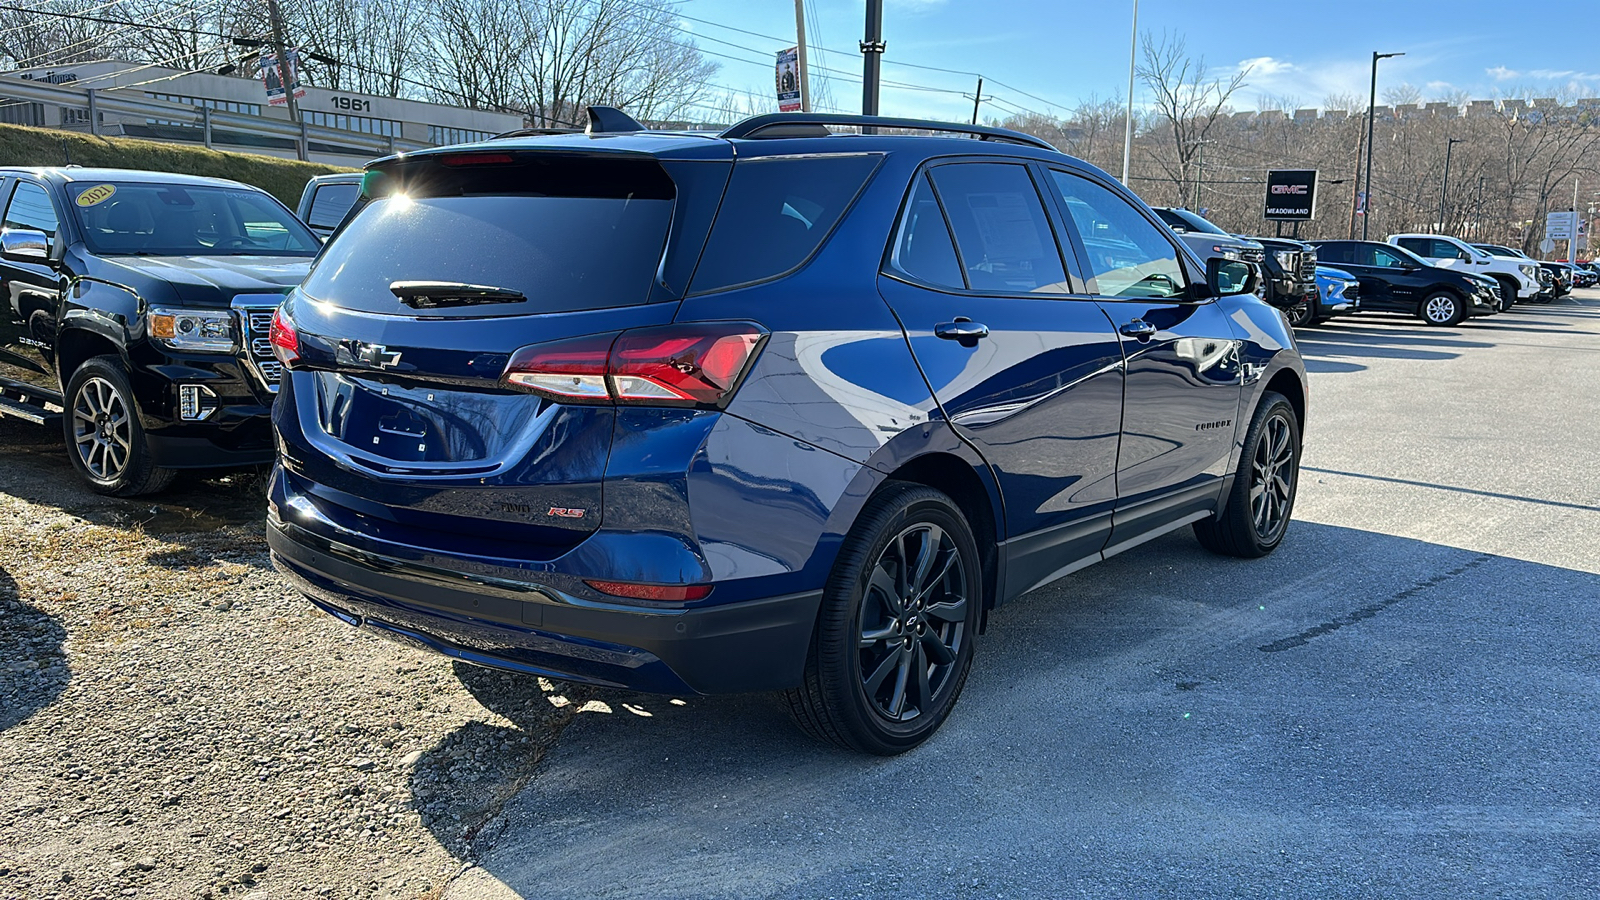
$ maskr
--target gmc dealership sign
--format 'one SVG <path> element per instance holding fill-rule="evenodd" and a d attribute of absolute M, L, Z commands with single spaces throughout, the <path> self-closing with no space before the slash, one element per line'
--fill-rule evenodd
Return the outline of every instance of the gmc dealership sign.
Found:
<path fill-rule="evenodd" d="M 1265 219 L 1279 221 L 1308 221 L 1314 219 L 1317 170 L 1272 170 L 1268 172 L 1265 208 Z"/>

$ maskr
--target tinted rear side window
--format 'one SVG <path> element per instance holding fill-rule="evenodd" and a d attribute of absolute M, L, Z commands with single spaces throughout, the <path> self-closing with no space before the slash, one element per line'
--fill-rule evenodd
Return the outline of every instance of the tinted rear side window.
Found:
<path fill-rule="evenodd" d="M 906 204 L 891 263 L 905 274 L 931 285 L 960 289 L 967 288 L 944 216 L 925 174 L 918 177 L 911 197 Z"/>
<path fill-rule="evenodd" d="M 320 186 L 313 195 L 312 203 L 307 215 L 307 223 L 315 228 L 332 229 L 336 227 L 355 202 L 359 192 L 359 184 L 332 183 Z"/>
<path fill-rule="evenodd" d="M 1065 293 L 1069 290 L 1059 251 L 1039 195 L 1025 166 L 1014 164 L 964 163 L 940 166 L 933 171 L 933 180 L 953 229 L 961 262 L 972 291 L 1007 293 L 1040 292 Z"/>
<path fill-rule="evenodd" d="M 452 169 L 425 157 L 384 176 L 378 193 L 329 244 L 301 289 L 310 297 L 361 311 L 430 316 L 543 314 L 636 305 L 647 303 L 664 248 L 674 203 L 674 184 L 654 161 L 563 159 L 545 155 L 515 164 Z M 521 292 L 527 300 L 479 307 L 418 310 L 402 304 L 389 288 L 395 281 L 426 281 L 481 285 Z"/>
<path fill-rule="evenodd" d="M 800 266 L 817 250 L 881 160 L 877 153 L 804 157 L 747 158 L 736 163 L 689 292 L 704 293 L 776 278 Z"/>

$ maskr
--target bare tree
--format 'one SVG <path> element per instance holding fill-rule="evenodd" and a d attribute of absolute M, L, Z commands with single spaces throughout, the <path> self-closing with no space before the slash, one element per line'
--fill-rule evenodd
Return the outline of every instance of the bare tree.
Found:
<path fill-rule="evenodd" d="M 1225 77 L 1213 78 L 1202 57 L 1189 57 L 1183 37 L 1163 35 L 1158 44 L 1147 32 L 1142 38 L 1142 61 L 1138 69 L 1139 76 L 1153 93 L 1155 107 L 1169 152 L 1153 152 L 1148 154 L 1175 187 L 1179 204 L 1187 206 L 1192 202 L 1191 181 L 1198 156 L 1209 141 L 1213 129 L 1235 92 L 1245 85 L 1249 69 L 1243 69 Z"/>

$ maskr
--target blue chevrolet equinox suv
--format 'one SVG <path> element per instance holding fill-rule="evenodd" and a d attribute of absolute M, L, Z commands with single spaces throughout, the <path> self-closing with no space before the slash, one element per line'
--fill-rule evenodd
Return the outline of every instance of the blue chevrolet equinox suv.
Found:
<path fill-rule="evenodd" d="M 682 695 L 779 690 L 802 731 L 853 750 L 890 755 L 919 745 L 947 718 L 972 665 L 975 638 L 993 607 L 1186 524 L 1214 552 L 1261 557 L 1283 540 L 1294 502 L 1307 396 L 1303 364 L 1281 314 L 1256 298 L 1253 265 L 1193 257 L 1142 201 L 1100 171 L 1019 132 L 909 120 L 806 114 L 753 117 L 719 134 L 650 132 L 615 110 L 593 109 L 586 134 L 515 136 L 392 157 L 368 165 L 358 205 L 278 312 L 269 338 L 285 369 L 274 413 L 281 457 L 270 485 L 269 536 L 275 565 L 320 608 L 347 623 L 466 662 L 618 688 Z"/>

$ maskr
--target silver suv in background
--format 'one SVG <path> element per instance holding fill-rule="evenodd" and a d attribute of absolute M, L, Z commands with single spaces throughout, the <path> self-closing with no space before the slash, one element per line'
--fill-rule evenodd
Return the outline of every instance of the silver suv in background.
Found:
<path fill-rule="evenodd" d="M 1230 260 L 1242 260 L 1261 266 L 1265 259 L 1265 248 L 1258 242 L 1230 234 L 1192 211 L 1182 208 L 1153 207 L 1154 211 L 1169 228 L 1203 260 L 1208 260 L 1214 257 Z"/>
<path fill-rule="evenodd" d="M 1498 255 L 1470 245 L 1459 239 L 1445 235 L 1411 234 L 1394 234 L 1387 237 L 1388 243 L 1410 251 L 1432 265 L 1490 277 L 1499 284 L 1501 291 L 1500 307 L 1502 311 L 1510 308 L 1515 302 L 1533 300 L 1541 290 L 1537 264 L 1524 258 Z"/>

